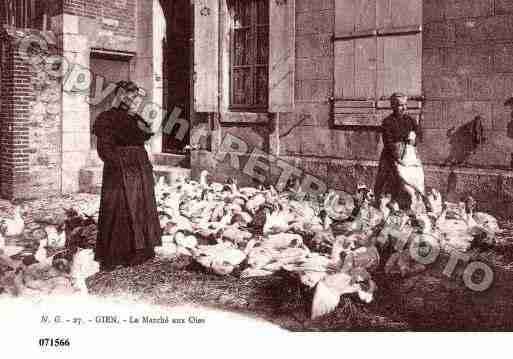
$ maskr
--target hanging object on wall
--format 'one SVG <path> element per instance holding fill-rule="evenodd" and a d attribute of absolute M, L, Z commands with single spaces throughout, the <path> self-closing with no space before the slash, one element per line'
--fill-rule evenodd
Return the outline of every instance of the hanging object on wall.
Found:
<path fill-rule="evenodd" d="M 482 117 L 480 116 L 476 116 L 473 121 L 471 126 L 472 144 L 472 150 L 475 152 L 479 146 L 483 144 L 486 140 L 486 139 L 484 135 L 484 130 L 482 122 Z"/>

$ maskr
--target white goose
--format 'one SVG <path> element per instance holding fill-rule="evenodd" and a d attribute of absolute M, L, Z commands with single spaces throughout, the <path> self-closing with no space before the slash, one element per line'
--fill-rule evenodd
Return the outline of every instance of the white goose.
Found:
<path fill-rule="evenodd" d="M 23 251 L 23 247 L 18 246 L 14 245 L 6 245 L 6 243 L 5 239 L 1 233 L 0 234 L 0 254 L 2 254 L 8 257 L 10 257 L 15 255 Z"/>
<path fill-rule="evenodd" d="M 478 227 L 484 230 L 488 235 L 495 236 L 495 234 L 500 233 L 501 230 L 498 224 L 498 220 L 490 214 L 483 212 L 474 212 L 476 206 L 476 202 L 473 197 L 468 197 L 465 204 L 466 206 L 466 220 L 470 227 Z"/>
<path fill-rule="evenodd" d="M 22 234 L 25 228 L 25 222 L 22 215 L 22 210 L 21 206 L 17 205 L 14 209 L 14 216 L 11 218 L 0 218 L 0 230 L 2 234 L 8 237 L 18 236 Z"/>
<path fill-rule="evenodd" d="M 52 263 L 52 258 L 48 256 L 48 252 L 47 249 L 48 245 L 48 241 L 47 238 L 42 238 L 39 243 L 39 246 L 34 256 L 35 259 L 40 263 L 44 265 L 51 265 Z"/>
<path fill-rule="evenodd" d="M 366 270 L 361 269 L 345 272 L 340 272 L 328 275 L 317 283 L 312 303 L 311 318 L 314 319 L 333 312 L 338 306 L 342 295 L 356 293 L 361 300 L 366 303 L 370 303 L 374 297 L 374 293 L 376 289 L 376 285 Z"/>
<path fill-rule="evenodd" d="M 442 212 L 436 221 L 436 228 L 441 234 L 441 244 L 443 248 L 449 251 L 456 250 L 462 251 L 464 252 L 470 249 L 474 237 L 477 233 L 473 230 L 478 227 L 473 226 L 467 219 L 464 213 L 464 209 L 459 212 L 463 212 L 459 216 L 455 216 L 451 218 L 447 218 L 448 209 L 446 204 Z"/>
<path fill-rule="evenodd" d="M 277 209 L 272 212 L 265 208 L 266 220 L 264 224 L 263 231 L 264 235 L 269 234 L 283 233 L 289 230 L 292 222 L 293 222 L 295 217 L 288 207 L 278 204 Z"/>
<path fill-rule="evenodd" d="M 45 231 L 47 235 L 47 238 L 48 246 L 54 248 L 64 248 L 66 244 L 66 232 L 63 227 L 60 229 L 53 225 L 48 225 L 45 227 Z"/>

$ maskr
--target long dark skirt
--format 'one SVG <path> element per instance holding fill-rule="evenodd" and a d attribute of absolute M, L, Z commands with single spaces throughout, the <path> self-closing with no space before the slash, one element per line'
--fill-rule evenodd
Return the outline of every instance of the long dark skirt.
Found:
<path fill-rule="evenodd" d="M 148 258 L 153 255 L 155 246 L 161 245 L 161 232 L 154 193 L 154 183 L 152 167 L 143 146 L 136 146 L 122 148 L 118 150 L 121 158 L 121 166 L 117 167 L 106 163 L 104 166 L 99 218 L 99 229 L 95 255 L 97 260 L 105 266 L 124 265 L 132 263 L 135 258 L 144 257 Z"/>
<path fill-rule="evenodd" d="M 383 152 L 379 162 L 378 172 L 376 178 L 374 190 L 377 200 L 379 201 L 380 196 L 386 194 L 390 194 L 393 200 L 397 202 L 402 209 L 409 209 L 412 203 L 411 197 L 404 188 L 404 184 L 400 177 L 396 167 L 392 158 Z"/>

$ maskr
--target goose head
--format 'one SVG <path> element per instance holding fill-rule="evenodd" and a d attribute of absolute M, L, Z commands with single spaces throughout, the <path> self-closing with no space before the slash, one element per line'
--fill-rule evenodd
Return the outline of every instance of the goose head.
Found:
<path fill-rule="evenodd" d="M 468 215 L 472 215 L 475 209 L 476 205 L 476 201 L 472 196 L 468 196 L 465 200 L 464 202 L 465 212 Z"/>
<path fill-rule="evenodd" d="M 39 243 L 39 246 L 34 256 L 37 261 L 39 262 L 43 262 L 48 259 L 48 253 L 46 247 L 48 247 L 48 242 L 47 238 L 42 238 Z"/>
<path fill-rule="evenodd" d="M 357 187 L 357 189 L 355 195 L 355 199 L 358 205 L 361 205 L 364 201 L 366 197 L 368 191 L 368 187 L 366 185 L 362 184 L 358 184 Z"/>
<path fill-rule="evenodd" d="M 374 296 L 374 292 L 376 291 L 377 287 L 375 283 L 372 279 L 368 271 L 362 268 L 355 268 L 350 271 L 351 279 L 350 284 L 356 287 L 359 298 L 365 303 L 369 303 L 373 300 Z"/>
<path fill-rule="evenodd" d="M 237 178 L 233 177 L 232 177 L 227 180 L 231 192 L 234 194 L 238 192 L 238 183 Z"/>
<path fill-rule="evenodd" d="M 332 246 L 331 255 L 331 261 L 335 263 L 343 262 L 346 256 L 346 254 L 348 250 L 345 236 L 338 236 Z"/>
<path fill-rule="evenodd" d="M 340 235 L 336 237 L 336 238 L 332 246 L 331 260 L 337 262 L 344 259 L 346 255 L 352 251 L 356 248 L 356 243 L 353 237 L 348 237 L 344 235 Z"/>
<path fill-rule="evenodd" d="M 325 209 L 323 209 L 319 212 L 319 216 L 323 225 L 323 229 L 326 230 L 328 230 L 333 222 L 334 221 L 330 218 Z"/>
<path fill-rule="evenodd" d="M 289 191 L 297 191 L 299 184 L 299 183 L 298 179 L 294 178 L 291 178 L 286 182 L 284 190 Z"/>
<path fill-rule="evenodd" d="M 200 174 L 200 185 L 207 187 L 208 185 L 208 178 L 210 174 L 207 170 L 202 170 Z"/>
<path fill-rule="evenodd" d="M 79 291 L 83 293 L 87 293 L 87 287 L 85 283 L 85 279 L 99 272 L 100 267 L 98 262 L 94 260 L 94 253 L 92 249 L 79 249 L 75 254 L 72 261 L 71 268 L 71 274 L 74 283 L 76 287 Z"/>
<path fill-rule="evenodd" d="M 14 209 L 14 217 L 17 219 L 22 218 L 24 211 L 23 207 L 20 205 L 16 205 Z"/>
<path fill-rule="evenodd" d="M 441 211 L 442 211 L 443 207 L 442 197 L 440 192 L 434 188 L 432 188 L 430 192 L 427 196 L 427 200 L 429 205 L 428 211 L 432 213 L 436 216 L 440 215 Z"/>
<path fill-rule="evenodd" d="M 389 216 L 391 211 L 390 204 L 392 200 L 392 198 L 391 194 L 388 194 L 388 193 L 381 196 L 379 204 L 379 207 L 385 218 L 385 219 Z"/>
<path fill-rule="evenodd" d="M 416 224 L 420 233 L 427 234 L 431 233 L 433 229 L 433 226 L 430 217 L 426 214 L 421 214 L 423 215 L 418 215 L 415 219 Z"/>

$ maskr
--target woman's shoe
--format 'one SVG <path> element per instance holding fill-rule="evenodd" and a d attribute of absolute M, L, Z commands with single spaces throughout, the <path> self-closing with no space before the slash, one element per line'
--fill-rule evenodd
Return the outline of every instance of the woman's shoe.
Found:
<path fill-rule="evenodd" d="M 129 262 L 129 266 L 134 266 L 142 264 L 148 260 L 147 255 L 143 252 L 137 252 L 137 253 Z"/>

